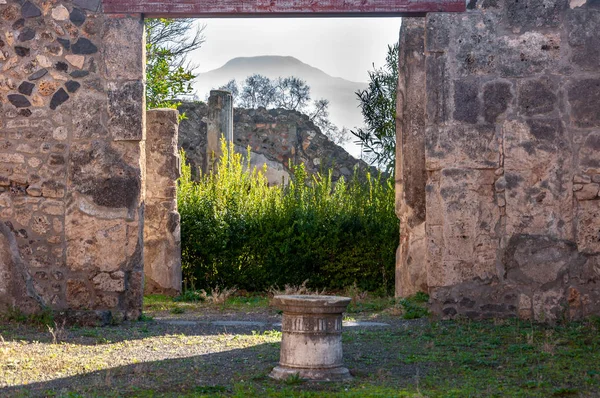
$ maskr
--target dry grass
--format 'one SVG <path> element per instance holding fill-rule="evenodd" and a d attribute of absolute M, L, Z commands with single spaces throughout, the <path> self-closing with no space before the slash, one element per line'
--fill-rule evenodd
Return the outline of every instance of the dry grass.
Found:
<path fill-rule="evenodd" d="M 228 298 L 232 296 L 237 292 L 237 288 L 233 287 L 234 288 L 224 288 L 222 291 L 217 285 L 211 292 L 211 294 L 207 297 L 209 301 L 215 304 L 224 304 Z M 202 291 L 206 297 L 206 292 Z"/>
<path fill-rule="evenodd" d="M 48 330 L 52 337 L 52 340 L 53 344 L 57 344 L 61 342 L 66 338 L 68 333 L 65 329 L 66 319 L 63 319 L 62 323 L 60 325 L 56 322 L 54 322 L 54 327 L 47 325 Z"/>
<path fill-rule="evenodd" d="M 325 294 L 325 289 L 320 291 L 317 289 L 313 290 L 307 287 L 308 279 L 300 285 L 285 284 L 283 291 L 276 285 L 269 288 L 267 293 L 272 297 L 278 295 L 321 295 Z"/>

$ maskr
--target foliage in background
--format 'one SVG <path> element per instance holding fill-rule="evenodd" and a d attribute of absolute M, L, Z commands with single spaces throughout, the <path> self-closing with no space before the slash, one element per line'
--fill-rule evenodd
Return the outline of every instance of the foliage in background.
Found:
<path fill-rule="evenodd" d="M 311 98 L 311 87 L 303 80 L 293 76 L 283 78 L 271 79 L 258 73 L 247 77 L 240 88 L 235 79 L 218 88 L 232 92 L 235 106 L 250 109 L 255 109 L 259 107 L 270 108 L 280 108 L 302 112 L 308 115 L 311 121 L 335 144 L 340 145 L 350 140 L 350 131 L 345 128 L 340 129 L 329 120 L 329 111 L 330 101 L 326 99 L 315 100 L 309 105 Z"/>
<path fill-rule="evenodd" d="M 187 61 L 187 55 L 201 46 L 205 41 L 203 33 L 204 26 L 200 26 L 190 19 L 164 19 L 145 19 L 145 25 L 147 38 L 146 45 L 147 62 L 146 69 L 146 94 L 147 108 L 167 108 L 176 109 L 180 104 L 174 101 L 192 93 L 191 83 L 195 77 L 194 71 L 195 67 Z"/>
<path fill-rule="evenodd" d="M 360 289 L 388 293 L 393 290 L 395 253 L 399 237 L 399 223 L 394 211 L 394 194 L 393 181 L 367 175 L 362 181 L 356 174 L 349 183 L 341 180 L 334 185 L 330 175 L 308 177 L 302 165 L 295 166 L 292 180 L 287 187 L 276 186 L 270 187 L 264 175 L 243 162 L 241 154 L 233 154 L 225 147 L 216 174 L 202 175 L 199 183 L 191 182 L 189 165 L 184 166 L 179 184 L 178 199 L 181 218 L 182 256 L 186 287 L 193 289 L 236 286 L 242 290 L 263 291 L 273 285 L 300 284 L 308 278 L 310 288 L 340 289 L 356 283 Z"/>
<path fill-rule="evenodd" d="M 367 89 L 356 92 L 358 97 L 366 126 L 350 132 L 357 137 L 357 143 L 362 145 L 364 153 L 372 157 L 372 163 L 381 167 L 388 172 L 392 172 L 394 168 L 396 137 L 396 112 L 398 76 L 398 65 L 399 45 L 388 46 L 388 53 L 384 67 L 369 72 L 370 80 Z"/>

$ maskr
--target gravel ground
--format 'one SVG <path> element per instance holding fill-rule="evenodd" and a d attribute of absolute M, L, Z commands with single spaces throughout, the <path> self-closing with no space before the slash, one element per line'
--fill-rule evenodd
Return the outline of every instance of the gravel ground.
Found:
<path fill-rule="evenodd" d="M 205 387 L 230 390 L 234 384 L 249 382 L 277 386 L 277 382 L 266 377 L 279 358 L 280 328 L 281 315 L 274 309 L 266 307 L 231 309 L 215 308 L 185 304 L 184 314 L 173 314 L 171 309 L 166 308 L 150 311 L 153 319 L 145 322 L 127 322 L 117 326 L 98 328 L 53 328 L 54 336 L 48 328 L 17 323 L 3 323 L 0 328 L 0 396 L 59 396 L 74 391 L 83 395 L 114 396 L 137 395 L 142 391 L 150 390 L 156 393 L 197 390 Z M 401 365 L 396 353 L 377 341 L 370 342 L 365 333 L 381 333 L 384 329 L 390 332 L 418 328 L 427 323 L 422 321 L 407 321 L 391 317 L 378 321 L 388 323 L 387 327 L 374 327 L 354 326 L 345 329 L 344 346 L 347 365 L 358 378 L 385 379 L 394 376 L 412 377 L 425 370 L 414 366 Z M 372 316 L 357 316 L 349 321 L 374 321 Z"/>

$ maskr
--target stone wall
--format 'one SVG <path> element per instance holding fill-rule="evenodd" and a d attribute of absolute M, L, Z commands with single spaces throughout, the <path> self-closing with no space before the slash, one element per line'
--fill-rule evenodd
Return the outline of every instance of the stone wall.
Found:
<path fill-rule="evenodd" d="M 356 165 L 375 173 L 375 169 L 369 166 L 363 161 L 355 159 L 343 149 L 332 142 L 310 121 L 308 116 L 298 112 L 281 109 L 250 109 L 234 108 L 233 140 L 236 150 L 245 154 L 250 146 L 252 166 L 260 167 L 267 164 L 269 181 L 276 183 L 289 179 L 289 160 L 296 164 L 304 163 L 309 174 L 333 168 L 333 180 L 351 176 Z M 181 122 L 179 133 L 179 146 L 185 150 L 187 158 L 195 170 L 206 165 L 207 127 L 208 106 L 203 103 L 183 103 L 178 109 L 188 117 Z"/>
<path fill-rule="evenodd" d="M 600 8 L 596 0 L 496 0 L 472 0 L 465 14 L 429 14 L 425 21 L 407 23 L 403 28 L 403 41 L 411 44 L 402 48 L 403 70 L 410 72 L 401 84 L 400 95 L 419 104 L 404 101 L 399 122 L 399 138 L 405 152 L 424 144 L 426 183 L 418 179 L 415 187 L 418 198 L 426 197 L 425 232 L 404 231 L 399 253 L 410 252 L 411 237 L 426 236 L 426 258 L 399 255 L 399 274 L 425 275 L 434 311 L 444 316 L 492 317 L 517 316 L 542 320 L 572 319 L 600 313 L 600 143 Z M 399 214 L 420 223 L 420 200 L 405 194 L 398 199 Z M 398 279 L 397 292 L 410 292 L 423 288 L 421 277 Z M 412 63 L 424 71 L 426 85 L 423 96 L 418 82 L 410 79 L 418 73 L 410 69 Z M 410 112 L 416 107 L 424 117 L 423 124 Z M 409 175 L 401 168 L 404 180 Z M 421 159 L 408 160 L 420 164 Z"/>
<path fill-rule="evenodd" d="M 177 110 L 159 109 L 147 111 L 146 152 L 146 192 L 144 224 L 144 261 L 145 293 L 175 295 L 181 293 L 181 284 L 182 280 L 181 261 L 180 218 L 177 208 L 177 180 L 180 175 L 180 161 L 177 144 L 178 136 L 178 114 Z"/>
<path fill-rule="evenodd" d="M 100 10 L 100 0 L 38 0 L 16 1 L 0 1 L 0 276 L 0 310 L 12 307 L 30 313 L 46 307 L 76 315 L 81 319 L 108 321 L 112 318 L 136 318 L 140 314 L 142 302 L 143 267 L 142 236 L 144 163 L 143 24 L 140 16 L 106 16 Z"/>

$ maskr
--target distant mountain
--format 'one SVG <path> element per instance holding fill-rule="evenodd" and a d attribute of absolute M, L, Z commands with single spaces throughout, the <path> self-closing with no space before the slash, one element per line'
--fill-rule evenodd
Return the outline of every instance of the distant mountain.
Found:
<path fill-rule="evenodd" d="M 330 100 L 330 120 L 339 127 L 352 128 L 364 124 L 355 92 L 367 88 L 367 83 L 354 82 L 331 76 L 319 69 L 304 63 L 294 57 L 278 56 L 258 56 L 256 57 L 243 57 L 232 59 L 220 68 L 205 73 L 199 74 L 194 84 L 194 89 L 200 98 L 205 98 L 211 89 L 218 88 L 234 78 L 240 85 L 249 76 L 256 73 L 272 78 L 294 76 L 304 79 L 311 88 L 311 100 L 324 98 Z"/>

